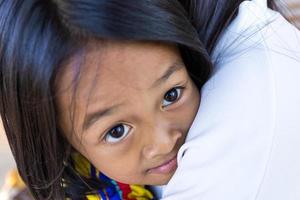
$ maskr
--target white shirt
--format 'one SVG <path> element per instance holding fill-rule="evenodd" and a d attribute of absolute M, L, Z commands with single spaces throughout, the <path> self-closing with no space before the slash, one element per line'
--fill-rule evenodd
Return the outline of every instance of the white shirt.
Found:
<path fill-rule="evenodd" d="M 163 200 L 282 200 L 300 200 L 300 32 L 286 21 L 280 14 L 268 9 L 266 0 L 244 1 L 240 6 L 238 16 L 227 29 L 218 44 L 213 55 L 213 59 L 216 65 L 214 73 L 201 92 L 202 97 L 200 106 L 196 117 L 189 131 L 186 142 L 181 148 L 178 155 L 178 169 L 168 184 L 163 190 Z"/>

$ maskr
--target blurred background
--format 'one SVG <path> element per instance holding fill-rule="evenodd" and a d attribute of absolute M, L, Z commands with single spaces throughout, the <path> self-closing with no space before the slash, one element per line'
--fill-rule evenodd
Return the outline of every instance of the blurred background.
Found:
<path fill-rule="evenodd" d="M 283 4 L 283 11 L 292 23 L 299 28 L 300 28 L 300 0 L 276 0 L 279 1 L 282 6 Z"/>
<path fill-rule="evenodd" d="M 0 122 L 0 189 L 4 182 L 4 179 L 6 173 L 7 173 L 9 169 L 11 169 L 15 166 L 13 158 L 8 145 L 5 134 L 4 133 L 1 121 Z"/>
<path fill-rule="evenodd" d="M 14 161 L 11 154 L 9 147 L 6 140 L 6 136 L 4 134 L 3 128 L 0 120 L 0 189 L 4 182 L 4 181 L 5 174 L 7 173 L 9 169 L 11 169 L 15 167 Z M 286 13 L 286 15 L 299 29 L 300 27 L 300 0 L 282 0 L 282 4 L 286 6 L 289 9 L 284 9 L 284 13 Z"/>

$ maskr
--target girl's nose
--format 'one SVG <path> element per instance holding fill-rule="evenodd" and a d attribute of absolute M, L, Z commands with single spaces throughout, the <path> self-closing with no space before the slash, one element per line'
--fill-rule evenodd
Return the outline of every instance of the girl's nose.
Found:
<path fill-rule="evenodd" d="M 147 133 L 147 137 L 143 138 L 145 139 L 143 150 L 143 156 L 147 159 L 151 159 L 156 157 L 163 156 L 169 154 L 173 151 L 176 146 L 176 145 L 179 140 L 183 135 L 180 131 L 176 130 L 169 130 L 157 127 L 151 132 L 145 133 L 146 135 Z"/>

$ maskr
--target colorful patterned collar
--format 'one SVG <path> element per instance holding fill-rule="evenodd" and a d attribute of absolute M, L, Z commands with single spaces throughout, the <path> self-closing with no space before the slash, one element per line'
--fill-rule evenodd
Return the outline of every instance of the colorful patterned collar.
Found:
<path fill-rule="evenodd" d="M 100 180 L 103 182 L 110 183 L 108 187 L 103 188 L 99 188 L 98 194 L 93 194 L 85 196 L 87 200 L 155 200 L 153 194 L 147 189 L 143 186 L 139 185 L 130 185 L 121 183 L 113 180 L 106 176 L 102 173 L 97 170 L 94 166 L 90 164 L 90 162 L 79 153 L 73 153 L 72 158 L 74 165 L 76 171 L 82 176 L 89 178 L 95 178 Z"/>

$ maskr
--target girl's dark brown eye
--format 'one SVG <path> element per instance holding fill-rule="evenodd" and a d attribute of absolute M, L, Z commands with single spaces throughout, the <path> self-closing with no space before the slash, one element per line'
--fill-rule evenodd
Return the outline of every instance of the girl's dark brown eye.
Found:
<path fill-rule="evenodd" d="M 105 141 L 109 143 L 115 143 L 120 141 L 125 137 L 128 135 L 130 128 L 128 125 L 122 124 L 118 124 L 118 125 L 114 127 L 106 133 L 105 137 Z"/>
<path fill-rule="evenodd" d="M 181 87 L 176 87 L 171 89 L 165 94 L 163 102 L 163 107 L 167 106 L 177 101 L 181 96 L 183 88 Z"/>

